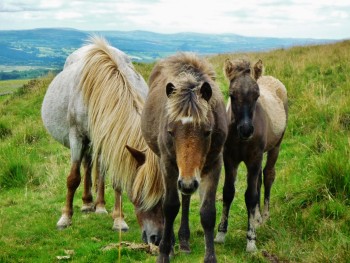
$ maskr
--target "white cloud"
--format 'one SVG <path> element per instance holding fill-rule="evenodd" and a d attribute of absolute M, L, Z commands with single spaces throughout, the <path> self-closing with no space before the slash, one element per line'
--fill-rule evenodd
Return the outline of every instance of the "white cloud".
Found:
<path fill-rule="evenodd" d="M 58 8 L 62 6 L 65 1 L 63 0 L 42 0 L 39 5 L 41 8 L 45 9 Z"/>
<path fill-rule="evenodd" d="M 59 20 L 61 20 L 74 19 L 83 17 L 84 16 L 80 13 L 71 11 L 72 12 L 59 12 L 55 14 L 55 18 Z"/>
<path fill-rule="evenodd" d="M 216 0 L 211 1 L 193 0 L 105 0 L 98 1 L 92 0 L 0 0 L 0 21 L 7 21 L 0 24 L 0 29 L 12 29 L 67 26 L 85 30 L 147 30 L 165 33 L 171 33 L 187 31 L 206 33 L 234 33 L 255 36 L 298 37 L 336 38 L 345 38 L 350 36 L 350 2 L 346 0 L 320 0 L 316 1 L 304 0 L 250 0 L 238 1 Z"/>

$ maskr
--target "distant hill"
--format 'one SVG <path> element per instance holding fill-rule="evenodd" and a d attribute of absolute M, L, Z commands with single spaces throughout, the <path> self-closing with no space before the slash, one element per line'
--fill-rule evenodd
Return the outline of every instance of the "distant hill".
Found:
<path fill-rule="evenodd" d="M 76 49 L 83 45 L 90 34 L 95 34 L 103 36 L 114 46 L 126 52 L 134 61 L 145 62 L 150 62 L 172 54 L 178 51 L 192 51 L 204 55 L 222 53 L 257 51 L 269 50 L 279 48 L 285 48 L 297 45 L 302 45 L 317 44 L 331 42 L 332 40 L 279 38 L 248 37 L 232 34 L 219 34 L 215 35 L 211 34 L 186 33 L 170 34 L 161 34 L 143 31 L 130 31 L 126 32 L 118 31 L 100 31 L 96 32 L 83 31 L 67 28 L 62 29 L 52 28 L 45 29 L 21 30 L 0 31 L 0 71 L 4 71 L 8 68 L 19 66 L 27 66 L 44 68 L 49 69 L 61 69 L 67 56 Z"/>

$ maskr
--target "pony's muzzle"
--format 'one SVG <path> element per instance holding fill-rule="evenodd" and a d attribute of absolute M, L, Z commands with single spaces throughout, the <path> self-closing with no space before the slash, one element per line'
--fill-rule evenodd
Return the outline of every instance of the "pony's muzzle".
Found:
<path fill-rule="evenodd" d="M 199 183 L 197 179 L 195 178 L 191 180 L 186 180 L 186 181 L 181 178 L 178 181 L 178 188 L 182 193 L 186 195 L 190 195 L 195 192 L 198 188 L 199 187 Z"/>
<path fill-rule="evenodd" d="M 251 122 L 246 121 L 238 125 L 238 127 L 237 127 L 240 138 L 244 140 L 247 140 L 251 138 L 254 132 L 254 127 Z"/>
<path fill-rule="evenodd" d="M 142 240 L 147 244 L 153 244 L 157 246 L 159 246 L 162 236 L 162 234 L 160 233 L 149 233 L 148 235 L 146 231 L 143 231 L 142 234 Z"/>

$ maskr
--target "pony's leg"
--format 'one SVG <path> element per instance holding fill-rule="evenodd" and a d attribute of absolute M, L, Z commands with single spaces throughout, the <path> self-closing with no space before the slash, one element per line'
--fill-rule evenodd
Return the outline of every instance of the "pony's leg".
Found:
<path fill-rule="evenodd" d="M 157 263 L 169 263 L 169 256 L 172 251 L 174 238 L 174 234 L 173 227 L 174 221 L 179 211 L 180 207 L 180 202 L 178 193 L 177 184 L 178 172 L 172 167 L 170 167 L 171 163 L 165 168 L 165 164 L 161 165 L 162 169 L 162 173 L 164 177 L 165 183 L 165 193 L 163 205 L 163 210 L 165 221 L 162 238 L 159 247 L 160 252 L 157 258 Z"/>
<path fill-rule="evenodd" d="M 201 201 L 200 216 L 202 226 L 204 231 L 205 239 L 205 252 L 204 263 L 212 263 L 217 262 L 215 253 L 214 244 L 214 232 L 216 217 L 216 209 L 215 205 L 216 201 L 216 192 L 221 170 L 221 162 L 220 158 L 217 162 L 212 165 L 212 170 L 208 171 L 202 171 L 202 175 L 201 182 L 199 188 L 200 197 Z"/>
<path fill-rule="evenodd" d="M 180 245 L 180 249 L 182 252 L 189 253 L 191 252 L 189 242 L 190 235 L 189 222 L 189 211 L 191 195 L 183 195 L 182 193 L 182 207 L 181 224 L 178 233 L 179 241 Z"/>
<path fill-rule="evenodd" d="M 273 183 L 275 179 L 275 164 L 278 158 L 280 147 L 280 145 L 278 145 L 272 149 L 268 152 L 267 157 L 266 164 L 263 171 L 264 175 L 264 190 L 265 188 L 264 197 L 264 203 L 263 218 L 264 223 L 268 220 L 269 216 L 270 196 L 271 188 Z"/>
<path fill-rule="evenodd" d="M 57 223 L 57 228 L 60 229 L 66 228 L 67 226 L 71 225 L 71 220 L 73 213 L 73 200 L 75 192 L 81 181 L 80 168 L 82 160 L 83 152 L 83 146 L 82 139 L 78 137 L 75 130 L 71 130 L 69 135 L 70 139 L 71 159 L 71 163 L 72 163 L 70 172 L 67 178 L 67 188 L 66 203 L 62 213 L 61 217 Z"/>
<path fill-rule="evenodd" d="M 232 161 L 230 156 L 228 156 L 224 158 L 225 175 L 225 179 L 223 189 L 223 208 L 222 212 L 221 221 L 218 228 L 218 232 L 215 239 L 215 242 L 220 243 L 224 243 L 226 234 L 227 234 L 228 222 L 229 213 L 231 205 L 235 195 L 235 180 L 236 180 L 238 164 L 234 165 Z"/>
<path fill-rule="evenodd" d="M 129 228 L 127 224 L 124 219 L 124 215 L 122 209 L 122 197 L 121 190 L 119 189 L 115 189 L 115 204 L 114 209 L 112 214 L 113 220 L 114 218 L 113 230 L 117 231 L 121 231 L 125 232 L 128 231 Z"/>
<path fill-rule="evenodd" d="M 101 166 L 99 162 L 97 162 L 97 166 L 95 170 L 96 173 L 95 176 L 97 179 L 96 190 L 97 194 L 95 204 L 95 213 L 102 214 L 108 214 L 108 213 L 105 207 L 105 176 L 103 172 L 102 174 L 101 167 Z"/>
<path fill-rule="evenodd" d="M 247 189 L 245 193 L 245 201 L 247 209 L 248 215 L 248 224 L 247 239 L 247 243 L 246 252 L 253 252 L 257 250 L 256 243 L 256 228 L 262 221 L 259 208 L 258 201 L 259 196 L 258 195 L 258 186 L 259 174 L 261 170 L 261 164 L 262 156 L 259 162 L 255 162 L 251 165 L 247 165 L 248 170 L 247 181 Z"/>
<path fill-rule="evenodd" d="M 258 177 L 257 188 L 258 196 L 258 200 L 257 209 L 255 215 L 256 227 L 260 226 L 263 222 L 262 218 L 261 217 L 261 207 L 260 202 L 261 198 L 261 194 L 262 176 L 262 170 L 260 169 Z"/>
<path fill-rule="evenodd" d="M 85 153 L 83 160 L 84 174 L 84 189 L 82 199 L 83 201 L 83 205 L 81 209 L 82 212 L 91 212 L 95 210 L 92 193 L 91 190 L 92 186 L 91 169 L 92 171 L 91 157 L 89 153 Z"/>

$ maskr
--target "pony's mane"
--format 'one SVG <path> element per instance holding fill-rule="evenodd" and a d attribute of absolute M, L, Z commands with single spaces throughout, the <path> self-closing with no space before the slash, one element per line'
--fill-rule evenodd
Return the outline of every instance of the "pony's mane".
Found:
<path fill-rule="evenodd" d="M 151 208 L 160 201 L 164 194 L 164 186 L 159 164 L 159 157 L 154 154 L 148 147 L 145 153 L 146 157 L 146 161 L 144 165 L 140 166 L 137 172 L 137 175 L 134 182 L 131 194 L 132 201 L 137 204 L 141 204 L 140 209 L 147 210 Z"/>
<path fill-rule="evenodd" d="M 93 37 L 90 39 L 91 45 L 84 57 L 81 78 L 79 85 L 83 95 L 84 101 L 88 109 L 88 123 L 93 154 L 93 163 L 95 167 L 99 163 L 104 169 L 110 173 L 112 179 L 113 185 L 129 191 L 132 187 L 133 182 L 136 175 L 137 163 L 124 146 L 127 144 L 139 149 L 144 149 L 146 145 L 141 132 L 141 119 L 140 114 L 143 108 L 144 102 L 140 95 L 136 92 L 124 75 L 119 69 L 117 61 L 108 44 L 104 39 Z"/>
<path fill-rule="evenodd" d="M 214 70 L 208 62 L 192 53 L 179 53 L 164 60 L 159 63 L 158 68 L 162 75 L 161 77 L 166 78 L 166 82 L 172 82 L 176 88 L 168 100 L 167 105 L 167 109 L 169 121 L 176 121 L 186 117 L 192 117 L 195 124 L 207 121 L 207 114 L 210 107 L 216 103 L 216 99 L 220 93 L 215 83 L 216 75 Z M 208 82 L 211 86 L 213 95 L 209 102 L 204 99 L 200 93 L 200 89 L 204 82 Z M 155 78 L 160 77 L 155 71 Z M 150 81 L 152 81 L 152 77 L 151 75 Z"/>
<path fill-rule="evenodd" d="M 183 118 L 188 117 L 192 117 L 194 124 L 198 124 L 207 121 L 207 115 L 209 107 L 208 103 L 205 99 L 201 98 L 200 91 L 200 86 L 198 86 L 198 81 L 193 75 L 186 73 L 180 75 L 178 80 L 176 82 L 176 87 L 174 91 L 169 99 L 167 103 L 167 109 L 168 117 L 170 122 L 177 121 Z"/>

